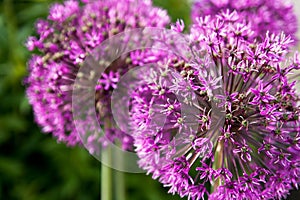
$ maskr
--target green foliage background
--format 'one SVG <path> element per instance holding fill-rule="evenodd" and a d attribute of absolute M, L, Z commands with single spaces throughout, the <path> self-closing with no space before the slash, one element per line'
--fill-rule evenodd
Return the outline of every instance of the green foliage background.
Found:
<path fill-rule="evenodd" d="M 40 129 L 34 122 L 32 111 L 25 96 L 23 80 L 26 75 L 26 63 L 30 55 L 24 46 L 27 36 L 34 34 L 34 22 L 39 18 L 46 18 L 50 4 L 55 0 L 1 0 L 0 3 L 0 200 L 87 200 L 91 200 L 100 199 L 100 164 L 97 160 L 90 156 L 86 150 L 78 147 L 72 148 L 67 147 L 63 144 L 59 144 L 49 135 L 42 134 Z M 153 181 L 150 177 L 143 174 L 126 174 L 126 185 L 127 199 L 132 200 L 175 200 L 180 198 L 167 194 L 167 189 L 163 188 L 157 181 Z M 186 23 L 189 24 L 189 6 L 186 0 L 154 0 L 156 5 L 166 8 L 174 21 L 179 18 L 183 18 Z"/>

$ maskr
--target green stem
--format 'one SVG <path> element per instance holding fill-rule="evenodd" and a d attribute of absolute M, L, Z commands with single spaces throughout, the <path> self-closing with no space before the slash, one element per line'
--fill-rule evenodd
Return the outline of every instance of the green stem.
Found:
<path fill-rule="evenodd" d="M 101 200 L 112 200 L 112 190 L 113 192 L 112 183 L 112 174 L 113 176 L 112 170 L 110 167 L 102 163 L 101 164 Z M 107 161 L 107 164 L 111 163 L 111 150 L 109 146 L 103 153 L 102 151 L 102 160 Z"/>
<path fill-rule="evenodd" d="M 124 173 L 113 169 L 109 166 L 114 166 L 111 164 L 116 164 L 117 166 L 121 166 L 124 164 L 124 160 L 123 156 L 119 153 L 121 151 L 113 151 L 116 150 L 109 145 L 106 149 L 103 149 L 102 154 L 102 158 L 101 181 L 101 200 L 126 200 L 125 187 L 125 180 Z M 104 130 L 106 131 L 107 129 L 111 127 L 111 122 L 108 117 L 105 121 Z"/>
<path fill-rule="evenodd" d="M 116 199 L 119 200 L 126 200 L 125 183 L 125 176 L 124 172 L 120 171 L 114 170 L 115 189 Z M 124 159 L 122 155 L 121 155 L 119 151 L 115 152 L 114 153 L 115 162 L 116 162 L 118 166 L 123 166 L 124 164 Z"/>
<path fill-rule="evenodd" d="M 125 176 L 124 172 L 119 171 L 115 171 L 115 185 L 116 199 L 119 200 L 126 200 L 125 187 Z"/>
<path fill-rule="evenodd" d="M 222 167 L 223 163 L 223 149 L 224 147 L 223 142 L 218 142 L 218 144 L 216 148 L 215 156 L 215 160 L 213 164 L 213 169 L 217 170 L 218 169 Z M 214 192 L 221 184 L 222 186 L 222 181 L 220 177 L 218 178 L 214 181 L 212 186 L 211 188 L 211 192 Z"/>
<path fill-rule="evenodd" d="M 123 161 L 122 157 L 117 152 L 113 152 L 111 148 L 112 147 L 107 147 L 102 153 L 102 159 L 103 163 L 101 165 L 101 200 L 126 200 L 125 183 L 125 176 L 124 172 L 118 171 L 111 168 L 108 166 L 113 163 L 111 162 L 115 162 L 119 165 L 122 165 Z"/>

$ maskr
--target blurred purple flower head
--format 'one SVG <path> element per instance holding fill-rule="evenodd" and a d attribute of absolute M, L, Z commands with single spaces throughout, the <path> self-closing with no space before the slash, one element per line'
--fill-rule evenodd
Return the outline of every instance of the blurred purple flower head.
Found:
<path fill-rule="evenodd" d="M 287 35 L 290 35 L 296 44 L 297 22 L 297 18 L 293 9 L 293 6 L 291 2 L 284 0 L 220 0 L 195 0 L 192 7 L 192 12 L 191 16 L 194 23 L 198 17 L 202 17 L 208 15 L 215 15 L 223 11 L 229 10 L 229 12 L 236 11 L 240 13 L 240 17 L 239 21 L 242 22 L 246 21 L 251 24 L 251 28 L 254 32 L 254 38 L 259 38 L 257 39 L 263 40 L 263 36 L 268 32 L 278 34 L 283 32 Z"/>
<path fill-rule="evenodd" d="M 89 53 L 102 42 L 108 38 L 116 34 L 134 28 L 149 27 L 165 27 L 169 22 L 169 18 L 166 11 L 153 6 L 151 0 L 95 0 L 79 2 L 74 0 L 66 1 L 62 4 L 57 3 L 51 6 L 48 18 L 47 20 L 39 20 L 36 24 L 37 37 L 29 37 L 26 45 L 29 50 L 33 51 L 33 55 L 28 64 L 29 68 L 29 74 L 26 80 L 27 87 L 27 93 L 30 103 L 33 107 L 36 121 L 42 127 L 44 132 L 53 134 L 59 142 L 64 142 L 71 146 L 80 143 L 80 139 L 76 132 L 72 116 L 72 94 L 73 84 L 79 70 L 82 65 L 84 60 Z M 100 79 L 96 88 L 96 98 L 95 103 L 98 114 L 110 121 L 110 107 L 107 98 L 115 87 L 121 73 L 133 65 L 129 56 L 119 60 L 111 66 Z M 106 138 L 113 141 L 119 139 L 124 142 L 123 147 L 126 149 L 131 148 L 132 140 L 127 134 L 118 131 L 109 129 Z M 87 141 L 92 144 L 102 140 L 92 135 Z M 100 125 L 103 125 L 104 121 L 100 121 Z M 95 150 L 95 148 L 91 148 L 91 152 Z"/>
<path fill-rule="evenodd" d="M 131 116 L 135 149 L 139 157 L 139 165 L 166 186 L 170 188 L 169 192 L 190 199 L 259 199 L 276 199 L 284 198 L 293 187 L 298 188 L 300 172 L 299 161 L 300 110 L 299 103 L 299 96 L 295 92 L 295 83 L 289 81 L 288 75 L 294 70 L 299 70 L 299 64 L 298 53 L 290 61 L 285 58 L 293 41 L 290 37 L 283 34 L 266 34 L 261 41 L 252 40 L 254 32 L 251 25 L 242 23 L 245 14 L 225 11 L 214 17 L 210 16 L 200 17 L 194 23 L 188 36 L 192 58 L 188 59 L 175 56 L 164 57 L 157 65 L 157 70 L 146 72 L 150 75 L 141 74 L 144 82 L 139 88 L 132 91 Z M 173 30 L 182 31 L 183 24 L 179 22 L 173 26 Z"/>

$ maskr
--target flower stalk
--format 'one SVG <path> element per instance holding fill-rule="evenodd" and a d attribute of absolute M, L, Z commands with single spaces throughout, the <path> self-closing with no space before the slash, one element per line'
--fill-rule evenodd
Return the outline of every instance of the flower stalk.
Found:
<path fill-rule="evenodd" d="M 109 146 L 104 150 L 103 151 L 102 155 L 101 174 L 101 200 L 126 200 L 125 183 L 125 173 L 111 168 L 110 166 L 112 166 L 113 162 L 117 162 L 118 166 L 122 165 L 123 161 L 120 155 L 116 154 L 110 146 Z"/>
<path fill-rule="evenodd" d="M 108 166 L 102 162 L 101 165 L 101 200 L 113 200 L 113 177 L 112 179 L 113 174 L 112 169 Z M 111 163 L 111 149 L 109 146 L 102 154 L 102 159 L 107 161 L 108 162 L 107 164 Z"/>
<path fill-rule="evenodd" d="M 125 181 L 125 176 L 124 172 L 114 170 L 114 177 L 115 189 L 116 199 L 119 200 L 126 200 Z"/>
<path fill-rule="evenodd" d="M 102 150 L 102 161 L 103 161 L 101 165 L 101 200 L 126 200 L 125 187 L 125 180 L 124 173 L 120 171 L 111 168 L 115 162 L 119 166 L 123 165 L 124 159 L 123 161 L 122 157 L 118 151 L 115 152 L 111 146 L 112 145 L 108 145 L 105 149 Z M 107 118 L 103 121 L 105 121 L 104 126 L 104 131 L 110 129 L 112 125 L 110 120 L 111 119 Z"/>
<path fill-rule="evenodd" d="M 223 157 L 224 145 L 222 141 L 221 141 L 219 142 L 218 143 L 216 148 L 215 157 L 215 162 L 213 164 L 213 169 L 216 170 L 217 170 L 223 167 L 222 164 L 223 166 L 223 159 L 224 159 Z M 212 193 L 215 192 L 218 187 L 222 185 L 222 181 L 221 177 L 220 177 L 215 180 L 214 181 L 212 185 L 211 190 Z"/>

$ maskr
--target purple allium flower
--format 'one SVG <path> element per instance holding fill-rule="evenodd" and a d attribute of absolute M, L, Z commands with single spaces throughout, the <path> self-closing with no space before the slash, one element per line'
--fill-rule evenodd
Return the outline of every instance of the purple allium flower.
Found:
<path fill-rule="evenodd" d="M 300 181 L 299 155 L 299 139 L 300 129 L 299 108 L 300 95 L 295 93 L 295 83 L 289 81 L 288 75 L 294 70 L 299 70 L 299 60 L 294 58 L 289 61 L 285 58 L 293 41 L 290 37 L 283 34 L 271 34 L 267 33 L 262 41 L 251 40 L 253 33 L 250 25 L 241 23 L 241 18 L 245 16 L 235 11 L 231 13 L 224 12 L 214 17 L 210 16 L 201 17 L 194 23 L 188 36 L 190 47 L 191 59 L 174 56 L 165 57 L 157 63 L 157 69 L 141 74 L 143 84 L 132 92 L 131 113 L 132 132 L 137 153 L 139 157 L 139 165 L 166 186 L 170 188 L 169 192 L 190 199 L 249 199 L 278 199 L 286 197 L 292 188 L 297 188 Z"/>
<path fill-rule="evenodd" d="M 198 19 L 196 18 L 208 15 L 214 15 L 227 10 L 231 12 L 235 10 L 240 13 L 240 22 L 246 21 L 251 24 L 251 28 L 254 32 L 254 37 L 261 39 L 268 31 L 272 33 L 278 34 L 284 31 L 286 35 L 291 35 L 292 39 L 296 40 L 297 26 L 297 18 L 293 9 L 292 3 L 286 0 L 276 0 L 274 1 L 268 0 L 206 0 L 195 0 L 192 7 L 192 12 L 191 16 L 194 23 Z"/>
<path fill-rule="evenodd" d="M 75 78 L 87 55 L 103 41 L 116 34 L 134 28 L 149 27 L 163 27 L 169 23 L 169 18 L 165 10 L 159 8 L 153 7 L 151 0 L 95 0 L 79 2 L 74 0 L 66 1 L 62 4 L 57 3 L 51 6 L 49 15 L 47 20 L 39 20 L 36 24 L 37 37 L 29 37 L 26 45 L 30 51 L 35 50 L 33 55 L 29 62 L 29 75 L 26 81 L 28 86 L 27 93 L 30 103 L 33 107 L 37 123 L 42 127 L 44 132 L 53 134 L 57 139 L 70 145 L 75 145 L 80 143 L 80 139 L 76 132 L 72 116 L 72 89 Z M 120 76 L 123 72 L 133 65 L 129 57 L 122 58 L 107 70 L 99 80 L 96 90 L 96 106 L 97 112 L 109 120 L 111 116 L 109 102 L 107 98 L 116 86 Z M 122 134 L 115 130 L 109 130 L 107 138 L 114 140 L 116 137 L 125 142 L 123 147 L 129 148 L 132 139 L 124 133 Z M 99 138 L 92 136 L 87 139 L 90 144 L 97 142 Z M 102 120 L 99 124 L 103 124 Z"/>

